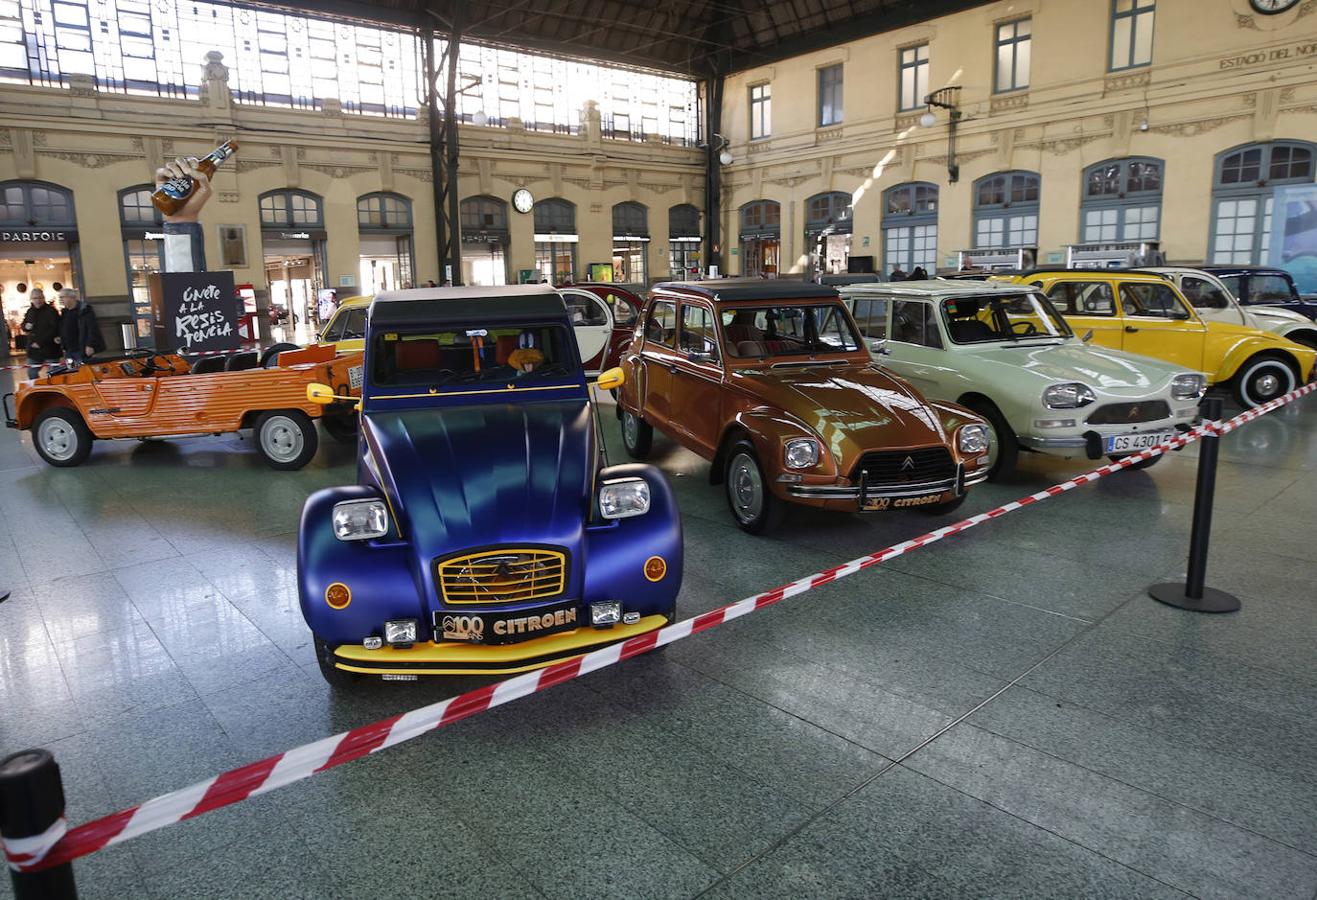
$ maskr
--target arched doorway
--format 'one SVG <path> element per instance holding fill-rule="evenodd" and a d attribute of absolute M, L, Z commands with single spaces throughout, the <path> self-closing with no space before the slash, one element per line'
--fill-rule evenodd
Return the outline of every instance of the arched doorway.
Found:
<path fill-rule="evenodd" d="M 0 183 L 0 289 L 4 316 L 12 334 L 20 334 L 19 326 L 30 303 L 30 288 L 40 285 L 50 303 L 55 301 L 54 286 L 75 287 L 82 293 L 75 210 L 71 191 L 50 183 L 34 181 L 10 181 Z"/>
<path fill-rule="evenodd" d="M 262 194 L 259 199 L 263 259 L 272 318 L 303 329 L 294 336 L 297 343 L 308 342 L 314 332 L 318 291 L 325 287 L 326 260 L 325 255 L 326 234 L 324 229 L 323 202 L 319 195 L 297 190 L 279 190 Z M 284 337 L 294 337 L 293 333 L 285 332 Z"/>
<path fill-rule="evenodd" d="M 812 279 L 822 275 L 847 273 L 849 266 L 852 229 L 852 194 L 841 192 L 829 192 L 812 196 L 806 200 L 805 243 L 809 256 L 807 276 Z"/>
<path fill-rule="evenodd" d="M 510 238 L 509 221 L 506 201 L 490 196 L 475 196 L 462 201 L 460 205 L 463 283 L 469 285 L 503 285 L 508 283 L 507 261 Z"/>
<path fill-rule="evenodd" d="M 362 294 L 371 294 L 413 286 L 414 259 L 413 252 L 413 217 L 411 200 L 403 195 L 387 192 L 377 192 L 361 196 L 357 202 L 357 211 L 359 234 L 359 288 Z"/>
<path fill-rule="evenodd" d="M 741 274 L 750 277 L 776 277 L 779 271 L 780 243 L 780 204 L 771 200 L 756 200 L 744 204 L 740 209 L 740 229 L 739 234 L 741 262 Z"/>

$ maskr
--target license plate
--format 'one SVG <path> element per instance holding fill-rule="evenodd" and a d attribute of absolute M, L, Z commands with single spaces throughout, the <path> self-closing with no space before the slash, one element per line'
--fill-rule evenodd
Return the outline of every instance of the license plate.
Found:
<path fill-rule="evenodd" d="M 363 381 L 363 366 L 353 366 L 349 368 L 349 386 L 353 389 L 358 389 L 362 387 Z"/>
<path fill-rule="evenodd" d="M 1166 442 L 1174 438 L 1174 432 L 1147 432 L 1149 433 L 1128 434 L 1111 436 L 1105 439 L 1105 450 L 1108 454 L 1137 452 Z"/>
<path fill-rule="evenodd" d="M 576 600 L 527 610 L 464 612 L 447 610 L 434 612 L 434 625 L 436 636 L 439 640 L 487 644 L 503 644 L 519 642 L 573 629 L 582 626 Z"/>

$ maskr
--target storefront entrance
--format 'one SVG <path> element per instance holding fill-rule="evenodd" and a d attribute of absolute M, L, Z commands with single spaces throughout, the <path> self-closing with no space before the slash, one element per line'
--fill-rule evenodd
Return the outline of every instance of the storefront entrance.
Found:
<path fill-rule="evenodd" d="M 317 291 L 324 286 L 324 238 L 305 233 L 295 236 L 287 232 L 272 236 L 263 235 L 263 259 L 271 311 L 271 321 L 287 326 L 307 326 L 313 330 L 317 327 L 316 310 Z"/>
<path fill-rule="evenodd" d="M 361 294 L 368 295 L 388 291 L 413 287 L 411 234 L 399 235 L 368 234 L 362 233 L 359 237 L 359 289 Z"/>
<path fill-rule="evenodd" d="M 13 347 L 15 337 L 21 334 L 21 323 L 31 302 L 31 289 L 41 287 L 48 302 L 58 308 L 58 290 L 63 287 L 72 287 L 81 291 L 77 268 L 76 243 L 47 241 L 31 242 L 3 240 L 0 244 L 0 293 L 2 297 L 3 315 Z"/>

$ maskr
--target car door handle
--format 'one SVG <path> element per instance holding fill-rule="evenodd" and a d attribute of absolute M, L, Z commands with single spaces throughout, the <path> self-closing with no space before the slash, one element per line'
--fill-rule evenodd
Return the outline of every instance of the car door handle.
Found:
<path fill-rule="evenodd" d="M 1128 325 L 1123 329 L 1127 333 L 1136 333 L 1140 330 L 1138 328 L 1133 326 Z"/>

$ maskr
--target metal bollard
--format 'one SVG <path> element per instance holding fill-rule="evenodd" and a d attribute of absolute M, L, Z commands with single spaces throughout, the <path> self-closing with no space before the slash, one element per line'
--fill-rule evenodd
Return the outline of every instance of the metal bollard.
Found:
<path fill-rule="evenodd" d="M 1210 535 L 1220 436 L 1215 433 L 1207 433 L 1201 438 L 1186 583 L 1162 583 L 1151 586 L 1148 592 L 1152 598 L 1168 605 L 1193 611 L 1218 613 L 1238 611 L 1242 602 L 1234 595 L 1204 586 Z M 1203 402 L 1203 417 L 1216 423 L 1221 420 L 1222 406 L 1220 398 L 1210 397 Z"/>
<path fill-rule="evenodd" d="M 65 801 L 59 767 L 50 753 L 42 748 L 18 752 L 0 760 L 0 835 L 4 839 L 6 851 L 44 855 L 64 828 Z M 68 862 L 37 872 L 23 872 L 10 868 L 15 900 L 77 900 L 72 862 Z"/>

